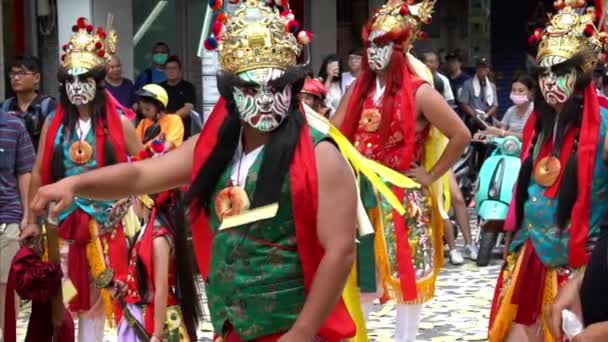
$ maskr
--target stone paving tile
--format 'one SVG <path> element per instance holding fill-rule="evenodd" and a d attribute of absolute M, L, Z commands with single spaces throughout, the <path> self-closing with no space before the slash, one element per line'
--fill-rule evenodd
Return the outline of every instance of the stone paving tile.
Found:
<path fill-rule="evenodd" d="M 498 262 L 484 268 L 478 268 L 471 261 L 462 266 L 456 266 L 446 265 L 438 277 L 436 295 L 432 301 L 426 304 L 422 312 L 422 318 L 418 337 L 418 341 L 439 342 L 467 341 L 487 341 L 486 337 L 490 306 L 496 279 L 500 266 Z M 395 312 L 393 302 L 382 306 L 378 304 L 375 311 L 371 315 L 368 324 L 370 341 L 379 342 L 387 342 L 393 340 Z M 20 315 L 18 325 L 18 341 L 23 341 L 29 314 L 29 305 L 25 305 Z M 199 341 L 211 341 L 211 328 L 207 318 L 202 325 L 199 335 Z M 115 330 L 107 328 L 104 342 L 117 342 Z"/>

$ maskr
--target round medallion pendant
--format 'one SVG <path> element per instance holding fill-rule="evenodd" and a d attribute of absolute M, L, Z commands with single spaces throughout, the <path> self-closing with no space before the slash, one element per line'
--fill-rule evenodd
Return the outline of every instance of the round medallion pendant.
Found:
<path fill-rule="evenodd" d="M 561 173 L 562 168 L 561 163 L 559 159 L 553 156 L 549 156 L 540 160 L 536 167 L 534 171 L 534 178 L 537 183 L 545 187 L 550 187 L 555 184 Z"/>
<path fill-rule="evenodd" d="M 79 165 L 82 165 L 87 163 L 92 159 L 93 149 L 91 145 L 85 141 L 80 140 L 75 142 L 70 146 L 69 153 L 70 160 Z"/>
<path fill-rule="evenodd" d="M 250 202 L 247 194 L 243 188 L 238 186 L 231 186 L 222 190 L 216 197 L 215 204 L 216 213 L 220 219 L 227 217 L 239 215 L 250 208 Z"/>

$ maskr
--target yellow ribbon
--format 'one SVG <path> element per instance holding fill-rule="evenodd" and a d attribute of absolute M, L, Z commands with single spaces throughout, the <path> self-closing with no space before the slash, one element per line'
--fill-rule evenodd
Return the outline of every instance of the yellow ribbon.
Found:
<path fill-rule="evenodd" d="M 345 136 L 324 117 L 318 114 L 304 104 L 305 111 L 309 125 L 317 130 L 330 136 L 334 141 L 342 153 L 347 159 L 357 174 L 361 174 L 365 175 L 375 188 L 388 202 L 394 209 L 402 215 L 407 211 L 385 182 L 390 183 L 398 187 L 407 189 L 420 188 L 420 185 L 404 175 L 380 164 L 361 155 Z"/>

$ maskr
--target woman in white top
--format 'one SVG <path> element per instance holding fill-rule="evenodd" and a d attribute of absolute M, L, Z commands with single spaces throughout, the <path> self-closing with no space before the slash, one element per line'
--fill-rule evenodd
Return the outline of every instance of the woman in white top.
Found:
<path fill-rule="evenodd" d="M 479 133 L 483 135 L 490 135 L 503 137 L 506 136 L 515 136 L 521 139 L 523 135 L 523 130 L 528 119 L 534 109 L 533 98 L 534 81 L 528 74 L 519 74 L 514 80 L 512 84 L 512 90 L 510 98 L 514 105 L 508 109 L 498 127 L 490 127 Z"/>
<path fill-rule="evenodd" d="M 318 76 L 324 84 L 327 91 L 327 96 L 325 100 L 325 105 L 331 109 L 331 113 L 335 113 L 338 106 L 343 95 L 342 87 L 341 66 L 340 58 L 337 55 L 333 54 L 326 57 L 323 62 Z"/>

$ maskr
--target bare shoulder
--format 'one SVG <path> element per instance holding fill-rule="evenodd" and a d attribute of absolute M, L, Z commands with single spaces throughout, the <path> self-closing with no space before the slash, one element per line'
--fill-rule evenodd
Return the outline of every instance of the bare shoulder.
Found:
<path fill-rule="evenodd" d="M 134 128 L 134 126 L 133 122 L 126 117 L 127 116 L 121 115 L 120 118 L 121 122 L 123 126 L 123 128 Z"/>
<path fill-rule="evenodd" d="M 336 146 L 330 142 L 324 141 L 316 145 L 315 151 L 317 171 L 320 183 L 329 183 L 332 187 L 339 186 L 349 186 L 351 183 L 354 187 L 352 172 L 349 165 Z"/>

